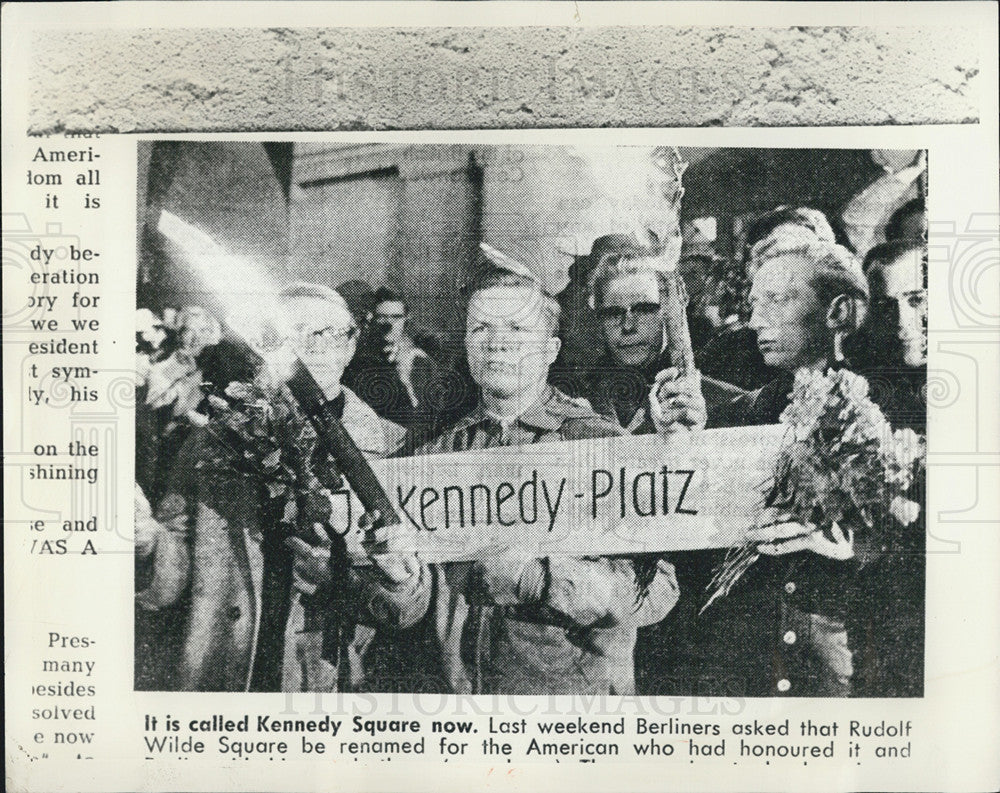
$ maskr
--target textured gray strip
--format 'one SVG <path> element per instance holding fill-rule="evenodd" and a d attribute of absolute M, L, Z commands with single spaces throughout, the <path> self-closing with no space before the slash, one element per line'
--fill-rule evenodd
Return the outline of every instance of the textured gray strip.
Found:
<path fill-rule="evenodd" d="M 554 28 L 154 29 L 38 33 L 33 47 L 31 131 L 237 131 L 589 127 L 842 125 L 968 123 L 978 122 L 979 33 L 971 28 L 825 28 L 559 27 Z"/>

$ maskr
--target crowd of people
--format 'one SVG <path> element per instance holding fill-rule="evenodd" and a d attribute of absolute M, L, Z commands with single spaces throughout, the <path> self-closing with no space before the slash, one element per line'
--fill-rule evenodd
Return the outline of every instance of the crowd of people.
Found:
<path fill-rule="evenodd" d="M 847 530 L 832 538 L 794 521 L 764 521 L 751 533 L 762 559 L 728 596 L 699 615 L 720 551 L 702 551 L 632 557 L 538 558 L 512 547 L 473 562 L 429 564 L 414 554 L 386 553 L 378 514 L 361 519 L 370 529 L 370 566 L 351 567 L 323 525 L 331 519 L 328 493 L 344 482 L 319 469 L 334 463 L 307 453 L 317 440 L 304 421 L 293 440 L 307 460 L 290 514 L 272 515 L 245 479 L 211 474 L 215 436 L 202 430 L 213 414 L 205 380 L 217 388 L 254 376 L 218 338 L 218 328 L 200 312 L 189 311 L 169 328 L 144 314 L 144 378 L 140 392 L 137 491 L 137 687 L 192 690 L 380 691 L 461 693 L 773 696 L 913 696 L 923 690 L 923 527 L 912 525 L 899 542 L 873 547 Z M 860 247 L 838 243 L 825 215 L 809 207 L 778 207 L 750 225 L 738 266 L 720 267 L 702 253 L 682 256 L 681 269 L 690 297 L 686 312 L 698 368 L 684 367 L 670 356 L 667 292 L 671 284 L 656 251 L 628 236 L 607 235 L 573 265 L 570 285 L 559 297 L 546 294 L 530 270 L 485 259 L 462 294 L 465 343 L 457 350 L 411 325 L 407 295 L 353 281 L 340 290 L 295 283 L 279 295 L 285 311 L 297 324 L 290 342 L 359 448 L 370 456 L 442 453 L 539 443 L 777 423 L 786 406 L 796 371 L 850 368 L 868 378 L 873 398 L 894 426 L 926 431 L 927 265 L 922 205 L 907 203 Z M 275 521 L 296 526 L 290 534 L 270 530 Z"/>

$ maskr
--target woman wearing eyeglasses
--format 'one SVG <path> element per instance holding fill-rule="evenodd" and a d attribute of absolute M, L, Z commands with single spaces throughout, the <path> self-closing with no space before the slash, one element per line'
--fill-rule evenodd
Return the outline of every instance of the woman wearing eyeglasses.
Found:
<path fill-rule="evenodd" d="M 605 255 L 594 269 L 591 278 L 591 304 L 597 315 L 604 348 L 602 355 L 587 376 L 587 395 L 594 409 L 633 434 L 648 434 L 657 431 L 650 410 L 649 394 L 658 374 L 671 367 L 669 352 L 664 298 L 669 287 L 667 275 L 656 267 L 657 259 L 646 249 L 634 244 L 622 244 L 616 250 Z M 744 392 L 725 383 L 701 377 L 702 392 L 710 413 L 713 405 L 727 403 Z M 691 412 L 691 425 L 695 426 L 699 406 L 682 404 L 684 396 L 676 396 L 673 408 Z"/>
<path fill-rule="evenodd" d="M 670 276 L 657 266 L 660 261 L 638 245 L 623 245 L 600 260 L 591 277 L 591 305 L 596 313 L 604 348 L 601 358 L 589 374 L 589 398 L 594 409 L 633 434 L 655 433 L 657 420 L 668 409 L 676 420 L 690 427 L 702 427 L 713 418 L 714 407 L 725 405 L 744 392 L 729 385 L 692 372 L 679 372 L 671 366 L 671 340 L 668 335 L 667 308 L 671 287 Z M 686 662 L 689 655 L 677 651 L 688 639 L 706 574 L 716 559 L 711 552 L 684 552 L 665 555 L 674 566 L 681 593 L 676 609 L 663 622 L 640 631 L 635 649 L 636 690 L 640 695 L 685 693 L 696 690 L 690 682 L 699 673 Z M 651 555 L 633 560 L 638 577 L 651 575 L 659 556 Z M 660 402 L 660 416 L 653 416 L 649 397 L 655 383 Z M 702 393 L 686 391 L 684 382 L 696 377 Z"/>

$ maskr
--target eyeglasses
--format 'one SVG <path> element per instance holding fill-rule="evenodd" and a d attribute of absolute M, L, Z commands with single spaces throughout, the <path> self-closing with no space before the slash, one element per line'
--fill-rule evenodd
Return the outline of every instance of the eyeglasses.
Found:
<path fill-rule="evenodd" d="M 340 349 L 346 347 L 355 337 L 357 333 L 357 328 L 353 326 L 346 328 L 339 328 L 331 326 L 315 330 L 302 326 L 294 329 L 294 335 L 289 339 L 304 351 L 321 353 L 333 349 Z"/>
<path fill-rule="evenodd" d="M 657 315 L 661 308 L 660 304 L 652 302 L 640 302 L 629 307 L 611 306 L 603 307 L 597 310 L 598 317 L 604 322 L 623 324 L 629 315 L 634 319 L 647 319 Z"/>

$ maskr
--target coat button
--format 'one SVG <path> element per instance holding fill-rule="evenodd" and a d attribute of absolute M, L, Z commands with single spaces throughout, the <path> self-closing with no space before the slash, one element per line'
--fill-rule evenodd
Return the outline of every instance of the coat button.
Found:
<path fill-rule="evenodd" d="M 786 594 L 793 594 L 796 590 L 796 586 L 794 582 L 787 582 L 784 587 Z"/>
<path fill-rule="evenodd" d="M 789 691 L 791 687 L 791 682 L 787 679 L 782 679 L 777 682 L 777 690 L 783 693 Z"/>
<path fill-rule="evenodd" d="M 230 620 L 237 620 L 241 615 L 241 609 L 237 606 L 234 605 L 229 607 L 227 614 Z"/>
<path fill-rule="evenodd" d="M 795 643 L 797 636 L 795 632 L 791 630 L 784 633 L 783 638 L 784 643 L 790 645 Z"/>

